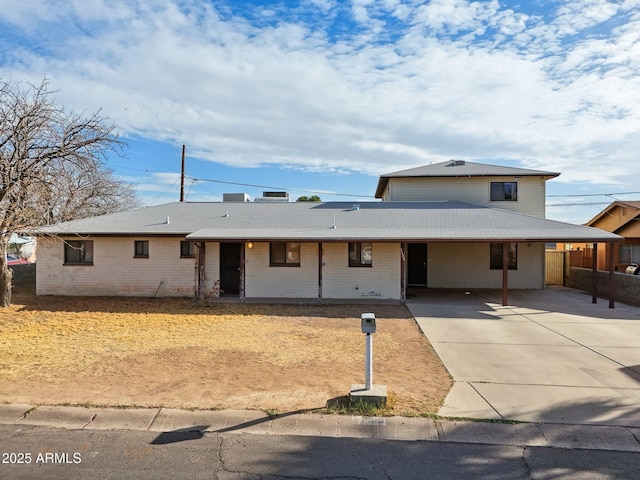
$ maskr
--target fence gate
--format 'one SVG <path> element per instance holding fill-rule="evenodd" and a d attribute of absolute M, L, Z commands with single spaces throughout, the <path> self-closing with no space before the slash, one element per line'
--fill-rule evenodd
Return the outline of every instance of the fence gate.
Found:
<path fill-rule="evenodd" d="M 564 285 L 564 274 L 565 260 L 566 256 L 564 251 L 546 251 L 546 285 Z"/>

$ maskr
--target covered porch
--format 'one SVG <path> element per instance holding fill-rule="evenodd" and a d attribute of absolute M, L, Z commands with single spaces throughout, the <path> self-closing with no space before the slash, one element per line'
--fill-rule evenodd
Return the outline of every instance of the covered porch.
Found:
<path fill-rule="evenodd" d="M 544 242 L 457 242 L 453 240 L 433 242 L 412 239 L 402 242 L 322 242 L 283 242 L 289 244 L 299 244 L 300 255 L 294 268 L 276 268 L 267 260 L 272 242 L 264 239 L 242 241 L 196 241 L 196 296 L 197 300 L 285 302 L 310 302 L 329 303 L 345 301 L 382 302 L 403 302 L 420 295 L 427 290 L 498 288 L 501 292 L 502 305 L 509 305 L 509 290 L 544 289 Z M 461 268 L 459 255 L 451 254 L 446 258 L 437 258 L 439 271 L 430 264 L 429 248 L 441 252 L 447 249 L 470 250 L 469 246 L 490 252 L 487 257 L 476 259 L 476 264 L 486 264 L 485 271 L 473 265 L 467 269 Z M 368 268 L 349 268 L 347 261 L 349 249 L 354 243 L 372 249 L 375 260 Z M 594 245 L 593 289 L 592 302 L 597 303 L 596 280 L 597 245 Z M 615 289 L 611 270 L 609 298 L 610 308 L 614 307 Z M 282 285 L 281 291 L 264 288 L 256 289 L 257 284 L 273 283 Z M 442 268 L 446 268 L 449 277 L 443 280 Z M 531 262 L 539 255 L 540 262 Z"/>

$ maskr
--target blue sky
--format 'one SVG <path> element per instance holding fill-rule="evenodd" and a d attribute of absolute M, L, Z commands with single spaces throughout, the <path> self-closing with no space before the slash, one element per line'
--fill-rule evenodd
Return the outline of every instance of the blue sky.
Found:
<path fill-rule="evenodd" d="M 588 221 L 613 200 L 640 200 L 640 0 L 429 1 L 397 0 L 206 1 L 202 0 L 0 0 L 0 78 L 39 83 L 46 74 L 60 104 L 76 112 L 102 110 L 118 127 L 121 137 L 128 143 L 127 158 L 111 158 L 110 165 L 118 175 L 135 185 L 139 195 L 147 205 L 178 200 L 181 147 L 187 145 L 187 200 L 220 200 L 225 192 L 247 192 L 253 198 L 272 188 L 288 190 L 293 198 L 317 193 L 325 200 L 371 200 L 380 174 L 454 159 L 562 172 L 559 178 L 547 182 L 547 217 L 579 224 Z"/>

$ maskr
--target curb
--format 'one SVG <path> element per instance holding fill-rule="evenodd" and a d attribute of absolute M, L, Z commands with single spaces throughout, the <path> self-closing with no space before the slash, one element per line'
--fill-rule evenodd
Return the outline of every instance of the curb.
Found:
<path fill-rule="evenodd" d="M 0 424 L 15 426 L 39 426 L 78 430 L 132 430 L 165 433 L 194 432 L 224 434 L 292 435 L 346 438 L 366 438 L 407 441 L 427 441 L 577 449 L 640 452 L 640 428 L 616 426 L 551 424 L 545 423 L 498 423 L 410 417 L 375 417 L 319 414 L 294 412 L 271 416 L 259 411 L 239 410 L 198 410 L 194 411 L 164 408 L 134 408 L 130 409 L 53 406 L 35 406 L 24 404 L 0 405 Z"/>

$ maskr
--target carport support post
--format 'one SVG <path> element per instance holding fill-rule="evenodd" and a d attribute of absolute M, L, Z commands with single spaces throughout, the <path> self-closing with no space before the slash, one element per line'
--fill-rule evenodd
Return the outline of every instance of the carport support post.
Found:
<path fill-rule="evenodd" d="M 401 297 L 401 301 L 405 302 L 407 298 L 406 285 L 407 282 L 406 263 L 405 251 L 408 251 L 408 243 L 402 243 L 400 247 L 401 260 L 400 265 L 400 279 Z"/>
<path fill-rule="evenodd" d="M 206 291 L 205 268 L 205 242 L 203 241 L 201 242 L 196 242 L 197 250 L 196 266 L 197 274 L 196 299 L 200 301 L 205 299 Z"/>
<path fill-rule="evenodd" d="M 323 243 L 319 241 L 318 246 L 318 301 L 322 301 L 323 296 L 322 287 L 323 287 L 322 283 L 323 277 L 322 279 L 323 269 Z"/>
<path fill-rule="evenodd" d="M 615 253 L 614 249 L 615 243 L 609 243 L 608 246 L 609 268 L 609 308 L 614 308 L 614 269 Z"/>
<path fill-rule="evenodd" d="M 593 244 L 592 261 L 592 303 L 595 304 L 597 303 L 597 294 L 598 296 L 597 287 L 597 266 L 598 244 L 596 243 Z"/>

